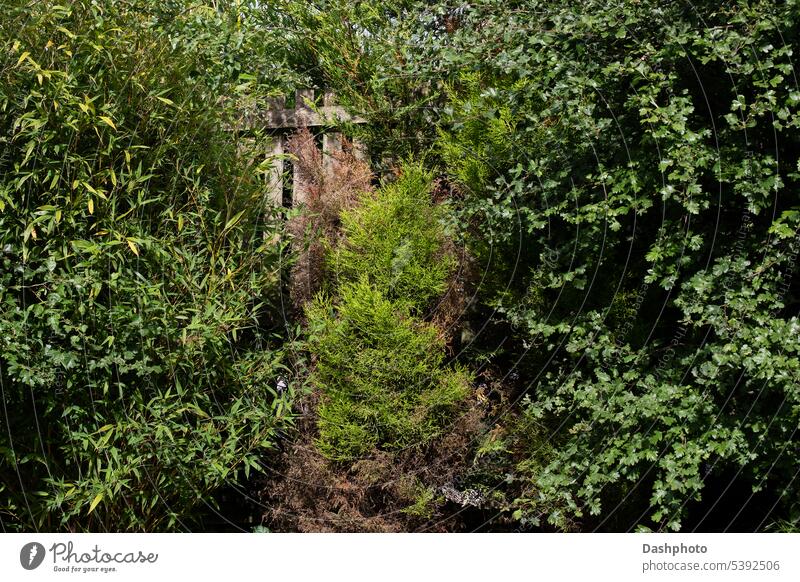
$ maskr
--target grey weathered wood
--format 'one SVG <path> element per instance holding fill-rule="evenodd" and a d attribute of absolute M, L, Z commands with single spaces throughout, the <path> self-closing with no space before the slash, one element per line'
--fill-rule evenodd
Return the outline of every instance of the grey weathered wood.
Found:
<path fill-rule="evenodd" d="M 323 134 L 323 170 L 326 178 L 330 177 L 334 173 L 338 160 L 338 155 L 342 150 L 342 137 L 340 133 L 336 132 L 331 132 Z"/>
<path fill-rule="evenodd" d="M 369 158 L 367 149 L 365 144 L 359 140 L 353 139 L 352 143 L 353 153 L 354 157 L 360 161 L 367 162 Z"/>
<path fill-rule="evenodd" d="M 269 108 L 255 115 L 250 115 L 245 121 L 246 126 L 254 127 L 259 126 L 274 130 L 287 130 L 302 127 L 318 127 L 345 122 L 352 123 L 363 123 L 367 121 L 359 116 L 351 114 L 342 107 L 336 104 L 334 94 L 328 90 L 323 96 L 323 106 L 314 108 L 314 90 L 297 90 L 295 96 L 295 106 L 292 110 L 285 107 L 285 98 L 274 98 L 269 100 Z"/>
<path fill-rule="evenodd" d="M 323 135 L 323 169 L 326 178 L 330 178 L 333 174 L 336 167 L 338 154 L 342 151 L 342 137 L 340 132 L 328 132 Z M 331 91 L 326 91 L 323 96 L 323 106 L 329 108 L 335 106 L 335 94 Z"/>
<path fill-rule="evenodd" d="M 296 127 L 304 126 L 308 126 L 313 112 L 312 108 L 314 96 L 313 90 L 297 90 L 295 93 L 295 120 Z M 298 206 L 306 204 L 308 200 L 308 194 L 306 184 L 302 181 L 298 163 L 293 165 L 292 206 Z"/>
<path fill-rule="evenodd" d="M 273 137 L 273 145 L 271 155 L 272 158 L 270 162 L 271 165 L 268 177 L 267 195 L 270 202 L 276 206 L 282 206 L 283 202 L 284 145 L 285 137 L 282 135 L 277 135 Z"/>
<path fill-rule="evenodd" d="M 314 93 L 313 89 L 303 89 L 301 90 L 296 90 L 295 95 L 295 110 L 310 110 L 314 104 Z"/>
<path fill-rule="evenodd" d="M 302 181 L 300 169 L 298 164 L 293 164 L 292 203 L 293 206 L 298 206 L 306 203 L 308 198 L 307 191 Z"/>
<path fill-rule="evenodd" d="M 310 108 L 269 110 L 265 112 L 262 119 L 257 118 L 248 120 L 251 127 L 259 125 L 264 125 L 271 130 L 294 129 L 301 127 L 318 127 L 340 123 L 363 123 L 367 121 L 361 117 L 352 115 L 340 106 L 323 106 L 314 111 Z"/>
<path fill-rule="evenodd" d="M 268 98 L 269 107 L 268 111 L 274 111 L 281 110 L 285 109 L 285 102 L 286 100 L 284 96 Z"/>

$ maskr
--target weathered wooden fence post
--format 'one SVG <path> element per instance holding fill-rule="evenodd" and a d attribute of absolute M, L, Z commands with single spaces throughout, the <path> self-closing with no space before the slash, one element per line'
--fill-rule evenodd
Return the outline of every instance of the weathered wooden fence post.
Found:
<path fill-rule="evenodd" d="M 283 205 L 283 184 L 284 162 L 284 153 L 285 137 L 281 134 L 274 134 L 273 141 L 271 167 L 268 178 L 268 197 L 271 204 L 279 207 Z M 282 110 L 285 106 L 285 98 L 281 97 L 270 100 L 270 110 Z"/>
<path fill-rule="evenodd" d="M 314 94 L 313 90 L 297 90 L 295 96 L 295 115 L 294 128 L 311 126 L 313 111 L 310 106 L 314 101 Z M 298 206 L 306 203 L 308 198 L 308 192 L 304 187 L 299 166 L 293 163 L 292 197 L 291 202 L 293 206 Z"/>
<path fill-rule="evenodd" d="M 323 165 L 326 176 L 330 176 L 335 170 L 336 159 L 335 155 L 342 151 L 342 137 L 340 133 L 336 132 L 330 132 L 323 135 Z M 332 92 L 326 90 L 323 100 L 324 107 L 330 107 L 334 106 L 334 96 Z"/>

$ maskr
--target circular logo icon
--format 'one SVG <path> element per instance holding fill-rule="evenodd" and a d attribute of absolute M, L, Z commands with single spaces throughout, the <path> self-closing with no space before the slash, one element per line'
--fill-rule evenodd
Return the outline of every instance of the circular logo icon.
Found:
<path fill-rule="evenodd" d="M 20 562 L 23 568 L 27 570 L 33 570 L 40 566 L 45 557 L 45 549 L 43 545 L 37 542 L 32 542 L 24 545 L 20 552 Z"/>

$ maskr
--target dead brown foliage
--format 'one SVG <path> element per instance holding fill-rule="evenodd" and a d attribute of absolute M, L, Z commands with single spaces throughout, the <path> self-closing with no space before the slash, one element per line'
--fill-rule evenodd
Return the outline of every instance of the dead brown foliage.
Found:
<path fill-rule="evenodd" d="M 483 419 L 485 410 L 477 400 L 471 403 L 442 436 L 432 442 L 418 445 L 399 452 L 375 451 L 372 456 L 349 464 L 333 463 L 319 453 L 314 442 L 316 434 L 314 419 L 317 397 L 312 397 L 303 405 L 310 413 L 300 425 L 298 437 L 273 465 L 275 469 L 262 488 L 262 502 L 268 509 L 263 522 L 274 531 L 325 532 L 369 532 L 452 531 L 458 529 L 458 517 L 445 513 L 446 501 L 440 493 L 442 487 L 450 484 L 467 471 L 478 438 L 486 429 Z M 436 499 L 432 501 L 430 515 L 421 516 L 406 510 L 415 503 L 421 488 L 435 492 Z"/>
<path fill-rule="evenodd" d="M 448 280 L 447 290 L 437 303 L 430 318 L 431 322 L 439 331 L 439 335 L 444 341 L 448 351 L 452 354 L 454 342 L 460 333 L 462 323 L 467 316 L 470 299 L 470 291 L 474 270 L 473 260 L 463 247 L 459 247 L 447 239 L 443 252 L 456 258 L 456 268 Z"/>
<path fill-rule="evenodd" d="M 301 414 L 295 436 L 282 452 L 268 463 L 272 470 L 261 488 L 260 500 L 267 509 L 262 522 L 274 531 L 338 532 L 456 531 L 461 526 L 453 504 L 454 485 L 470 470 L 476 446 L 487 429 L 485 422 L 491 403 L 483 393 L 476 392 L 471 400 L 465 403 L 458 417 L 436 439 L 398 451 L 375 450 L 370 457 L 351 463 L 332 462 L 319 453 L 317 446 L 316 411 L 321 396 L 315 392 L 297 405 Z M 373 176 L 367 164 L 357 159 L 348 144 L 327 165 L 310 131 L 302 129 L 289 138 L 288 150 L 296 158 L 298 187 L 305 192 L 306 208 L 287 225 L 299 257 L 291 275 L 291 296 L 295 306 L 300 309 L 320 288 L 325 275 L 324 257 L 327 247 L 338 245 L 340 235 L 339 213 L 354 206 L 362 193 L 372 191 Z M 471 264 L 467 252 L 448 241 L 442 253 L 457 257 L 458 267 L 450 279 L 448 288 L 429 318 L 450 345 L 467 307 Z M 440 183 L 432 194 L 433 202 L 440 202 L 452 193 Z M 413 511 L 424 492 L 431 498 L 419 511 Z"/>
<path fill-rule="evenodd" d="M 324 271 L 324 257 L 326 245 L 335 245 L 338 236 L 339 216 L 342 211 L 353 206 L 361 193 L 372 190 L 373 176 L 368 164 L 356 157 L 351 143 L 343 138 L 341 151 L 332 153 L 325 159 L 312 134 L 307 128 L 302 128 L 288 138 L 287 149 L 295 158 L 295 192 L 303 191 L 306 204 L 300 214 L 287 223 L 287 230 L 293 237 L 297 261 L 291 273 L 290 293 L 294 306 L 300 309 L 320 289 Z"/>

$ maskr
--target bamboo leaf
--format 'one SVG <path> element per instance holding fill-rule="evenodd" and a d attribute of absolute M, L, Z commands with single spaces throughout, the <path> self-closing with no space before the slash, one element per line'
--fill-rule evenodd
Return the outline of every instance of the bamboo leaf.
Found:
<path fill-rule="evenodd" d="M 241 211 L 237 214 L 227 222 L 224 228 L 225 232 L 231 228 L 236 224 L 237 224 L 242 217 L 245 211 Z"/>
<path fill-rule="evenodd" d="M 111 118 L 107 116 L 99 116 L 99 119 L 108 125 L 115 130 L 117 129 Z"/>
<path fill-rule="evenodd" d="M 103 498 L 103 493 L 99 493 L 99 494 L 95 496 L 90 505 L 87 515 L 92 513 L 93 511 L 102 500 Z"/>

